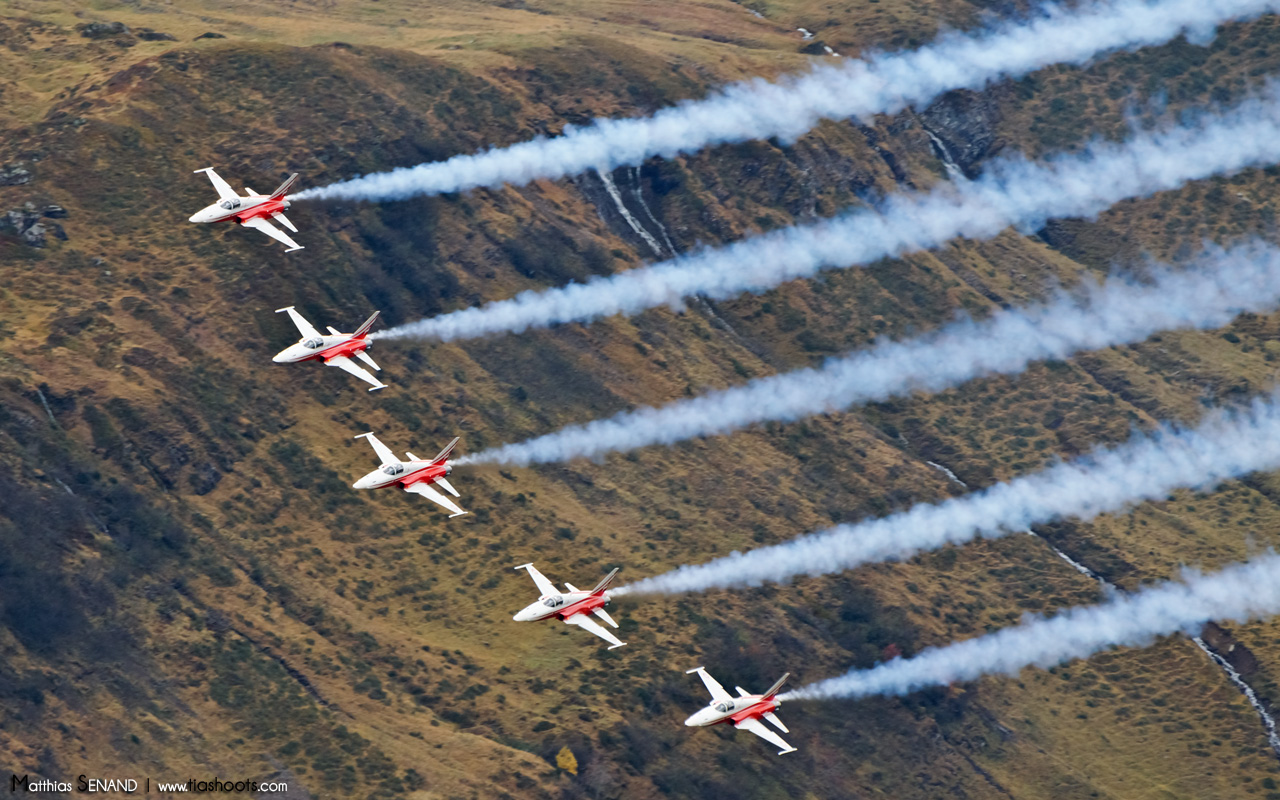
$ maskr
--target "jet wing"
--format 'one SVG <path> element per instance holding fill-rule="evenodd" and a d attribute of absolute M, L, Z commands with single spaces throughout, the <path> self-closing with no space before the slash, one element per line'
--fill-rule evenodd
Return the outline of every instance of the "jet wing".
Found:
<path fill-rule="evenodd" d="M 419 494 L 431 500 L 451 512 L 450 518 L 466 514 L 466 512 L 459 507 L 451 500 L 444 495 L 432 488 L 429 483 L 425 481 L 411 484 L 404 487 L 405 491 Z"/>
<path fill-rule="evenodd" d="M 299 331 L 303 339 L 318 338 L 322 338 L 321 334 L 304 318 L 292 306 L 276 310 L 276 313 L 287 312 L 290 317 Z"/>
<path fill-rule="evenodd" d="M 553 583 L 534 567 L 532 563 L 516 566 L 515 569 L 526 569 L 539 590 L 541 596 L 553 595 L 559 593 Z"/>
<path fill-rule="evenodd" d="M 391 450 L 378 440 L 374 434 L 372 432 L 360 435 L 354 438 L 366 438 L 373 448 L 379 457 L 383 465 L 395 463 L 399 463 L 399 459 L 396 458 Z"/>
<path fill-rule="evenodd" d="M 326 359 L 325 364 L 331 366 L 335 366 L 351 374 L 372 385 L 371 391 L 387 387 L 386 385 L 377 380 L 373 375 L 347 357 L 339 355 Z"/>
<path fill-rule="evenodd" d="M 697 672 L 715 701 L 731 700 L 732 696 L 726 691 L 722 685 L 707 673 L 702 666 L 686 672 Z"/>
<path fill-rule="evenodd" d="M 625 645 L 625 643 L 620 641 L 611 633 L 585 615 L 580 613 L 576 613 L 567 617 L 564 621 L 568 624 L 579 626 L 612 644 L 608 649 L 612 649 Z"/>
<path fill-rule="evenodd" d="M 254 217 L 243 221 L 240 224 L 245 227 L 249 227 L 260 231 L 273 238 L 287 245 L 290 248 L 285 252 L 291 252 L 296 250 L 305 249 L 299 245 L 286 234 L 274 226 L 263 217 Z"/>
<path fill-rule="evenodd" d="M 748 731 L 780 748 L 779 755 L 797 750 L 783 740 L 780 736 L 769 729 L 757 718 L 751 717 L 735 723 L 736 728 Z"/>
<path fill-rule="evenodd" d="M 216 173 L 212 168 L 205 168 L 205 169 L 194 171 L 197 173 L 204 172 L 212 183 L 216 190 L 220 200 L 239 198 L 237 194 L 227 182 L 219 176 Z"/>

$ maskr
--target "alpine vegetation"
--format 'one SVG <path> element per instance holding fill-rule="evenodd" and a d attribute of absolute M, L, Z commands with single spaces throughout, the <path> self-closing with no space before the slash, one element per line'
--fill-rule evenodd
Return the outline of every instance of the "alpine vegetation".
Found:
<path fill-rule="evenodd" d="M 612 591 L 613 595 L 687 592 L 786 581 L 797 576 L 830 574 L 873 562 L 904 559 L 920 552 L 982 538 L 997 538 L 1028 529 L 1032 525 L 1069 517 L 1085 520 L 1144 501 L 1162 499 L 1178 488 L 1209 489 L 1222 482 L 1258 470 L 1280 468 L 1280 395 L 1271 395 L 1243 408 L 1213 410 L 1193 429 L 1164 425 L 1151 434 L 1140 434 L 1120 446 L 1100 449 L 1086 456 L 965 495 L 935 503 L 923 503 L 899 513 L 854 524 L 842 525 L 784 543 L 732 555 L 699 565 L 689 565 Z"/>
<path fill-rule="evenodd" d="M 1180 632 L 1193 637 L 1207 621 L 1246 622 L 1280 613 L 1280 558 L 1274 553 L 1209 574 L 1185 569 L 1181 580 L 1155 585 L 1127 595 L 1117 595 L 1098 605 L 1072 608 L 1050 617 L 1026 615 L 1019 625 L 948 645 L 924 650 L 915 657 L 895 660 L 805 686 L 781 696 L 782 700 L 807 700 L 905 694 L 917 689 L 996 674 L 1014 675 L 1027 666 L 1045 668 L 1118 646 L 1141 647 L 1149 645 L 1156 637 Z"/>
<path fill-rule="evenodd" d="M 503 445 L 462 458 L 458 463 L 530 464 L 562 461 L 730 432 L 765 421 L 788 421 L 919 391 L 936 392 L 984 375 L 1017 373 L 1036 360 L 1065 358 L 1077 352 L 1140 341 L 1161 330 L 1219 328 L 1243 311 L 1263 311 L 1280 304 L 1280 250 L 1261 244 L 1247 244 L 1225 251 L 1212 246 L 1182 271 L 1153 266 L 1150 284 L 1117 275 L 1100 284 L 1088 283 L 1075 293 L 1062 292 L 1044 303 L 1023 309 L 1001 310 L 982 321 L 960 320 L 916 339 L 880 342 L 869 349 L 826 361 L 825 365 L 757 379 L 745 384 L 662 406 L 642 408 L 580 425 L 575 425 L 520 443 Z"/>
<path fill-rule="evenodd" d="M 1183 124 L 1137 133 L 1125 143 L 1095 142 L 1081 153 L 1060 155 L 1041 164 L 1017 157 L 994 160 L 978 180 L 942 184 L 929 192 L 896 193 L 872 208 L 853 211 L 830 220 L 788 228 L 742 240 L 721 248 L 701 250 L 672 260 L 558 288 L 527 291 L 512 298 L 411 323 L 374 334 L 376 338 L 425 338 L 444 341 L 519 331 L 573 321 L 583 322 L 621 313 L 632 314 L 660 306 L 678 307 L 682 299 L 698 295 L 715 300 L 766 291 L 790 280 L 812 276 L 823 270 L 869 264 L 887 257 L 938 247 L 954 237 L 988 238 L 1012 226 L 1035 231 L 1050 217 L 1091 216 L 1124 199 L 1176 188 L 1188 181 L 1280 161 L 1280 86 L 1270 86 L 1262 94 L 1218 116 L 1204 114 Z"/>
<path fill-rule="evenodd" d="M 583 127 L 566 126 L 562 135 L 353 179 L 300 192 L 291 200 L 334 199 L 381 201 L 558 178 L 589 170 L 639 164 L 654 156 L 668 157 L 698 151 L 710 145 L 773 137 L 793 141 L 823 119 L 864 118 L 928 102 L 946 91 L 963 88 L 975 89 L 1056 63 L 1082 64 L 1105 52 L 1164 43 L 1184 33 L 1206 41 L 1220 22 L 1257 16 L 1280 8 L 1276 0 L 1117 0 L 1082 3 L 1074 8 L 1053 4 L 1040 7 L 1030 19 L 1002 21 L 977 34 L 948 34 L 919 50 L 889 54 L 823 67 L 774 82 L 758 79 L 729 85 L 703 99 L 686 101 L 643 118 L 601 119 Z"/>

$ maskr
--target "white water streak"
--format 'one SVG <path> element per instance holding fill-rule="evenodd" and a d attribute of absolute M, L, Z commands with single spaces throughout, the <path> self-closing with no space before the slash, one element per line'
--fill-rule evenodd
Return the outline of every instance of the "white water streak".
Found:
<path fill-rule="evenodd" d="M 588 321 L 620 313 L 632 314 L 660 306 L 679 308 L 683 298 L 699 296 L 721 301 L 748 292 L 763 292 L 791 280 L 813 276 L 823 270 L 868 264 L 886 258 L 937 247 L 956 237 L 990 238 L 1012 226 L 1034 231 L 1050 217 L 1092 216 L 1121 200 L 1176 188 L 1189 181 L 1280 161 L 1280 106 L 1275 85 L 1261 95 L 1225 113 L 1159 131 L 1137 133 L 1128 143 L 1095 143 L 1081 153 L 1061 156 L 1039 164 L 1017 157 L 992 161 L 978 180 L 945 183 L 930 192 L 894 194 L 878 206 L 812 224 L 792 227 L 743 240 L 718 249 L 701 250 L 668 261 L 554 289 L 528 291 L 517 296 L 375 333 L 377 339 L 424 338 L 444 341 L 525 330 L 573 321 Z"/>
<path fill-rule="evenodd" d="M 934 503 L 923 503 L 896 514 L 855 524 L 842 525 L 780 544 L 680 568 L 612 591 L 612 595 L 672 593 L 757 585 L 844 571 L 863 564 L 908 558 L 920 552 L 983 538 L 993 539 L 1019 532 L 1038 524 L 1069 517 L 1085 520 L 1141 502 L 1162 500 L 1179 488 L 1208 489 L 1224 481 L 1255 471 L 1280 468 L 1280 411 L 1275 396 L 1257 400 L 1247 408 L 1212 411 L 1195 429 L 1181 429 L 1167 424 L 1151 434 L 1140 434 L 1125 443 L 966 495 Z"/>
<path fill-rule="evenodd" d="M 1254 244 L 1223 251 L 1213 247 L 1184 272 L 1153 267 L 1151 286 L 1117 275 L 1101 285 L 1086 283 L 1079 297 L 1063 292 L 1048 302 L 1023 309 L 997 311 L 985 321 L 959 321 L 917 339 L 877 344 L 870 349 L 832 360 L 822 366 L 753 380 L 743 385 L 654 408 L 643 408 L 560 430 L 520 443 L 504 445 L 463 458 L 458 463 L 532 464 L 561 461 L 727 433 L 762 422 L 792 420 L 920 391 L 936 392 L 985 375 L 1018 373 L 1036 360 L 1065 358 L 1081 351 L 1140 341 L 1163 329 L 1221 327 L 1242 311 L 1265 311 L 1280 303 L 1280 250 Z"/>
<path fill-rule="evenodd" d="M 639 164 L 652 157 L 694 152 L 714 144 L 775 137 L 792 142 L 823 119 L 864 118 L 926 103 L 946 91 L 963 88 L 976 89 L 1056 63 L 1083 64 L 1103 53 L 1162 43 L 1185 33 L 1198 41 L 1207 41 L 1216 26 L 1224 21 L 1251 18 L 1277 9 L 1275 0 L 1115 0 L 1108 2 L 1086 2 L 1073 9 L 1053 4 L 1040 7 L 1031 18 L 1003 21 L 978 34 L 947 34 L 915 51 L 877 55 L 770 82 L 760 79 L 732 84 L 700 100 L 687 101 L 640 119 L 602 119 L 582 128 L 566 126 L 562 135 L 357 178 L 300 192 L 289 199 L 349 199 L 382 201 L 573 175 L 602 164 L 606 169 Z"/>
<path fill-rule="evenodd" d="M 1208 575 L 1186 569 L 1180 582 L 1168 582 L 1092 606 L 1073 608 L 1050 617 L 1026 615 L 1019 625 L 965 641 L 925 650 L 913 658 L 899 659 L 806 686 L 781 696 L 783 700 L 850 698 L 872 695 L 901 695 L 918 689 L 997 674 L 1014 675 L 1028 666 L 1045 668 L 1115 647 L 1140 647 L 1150 645 L 1156 637 L 1180 632 L 1192 636 L 1208 621 L 1246 622 L 1280 613 L 1280 557 L 1273 554 Z"/>

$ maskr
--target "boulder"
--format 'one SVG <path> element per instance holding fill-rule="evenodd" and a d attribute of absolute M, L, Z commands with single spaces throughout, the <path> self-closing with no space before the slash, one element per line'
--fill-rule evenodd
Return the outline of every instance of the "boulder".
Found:
<path fill-rule="evenodd" d="M 152 29 L 143 27 L 145 28 L 139 28 L 135 31 L 135 35 L 140 39 L 146 41 L 177 41 L 177 37 L 167 33 L 156 31 Z"/>
<path fill-rule="evenodd" d="M 76 26 L 82 37 L 94 39 L 107 39 L 131 34 L 129 27 L 123 23 L 117 22 L 95 22 L 83 24 Z"/>
<path fill-rule="evenodd" d="M 6 186 L 23 185 L 29 183 L 33 177 L 32 173 L 23 166 L 24 162 L 13 162 L 0 169 L 0 186 Z"/>

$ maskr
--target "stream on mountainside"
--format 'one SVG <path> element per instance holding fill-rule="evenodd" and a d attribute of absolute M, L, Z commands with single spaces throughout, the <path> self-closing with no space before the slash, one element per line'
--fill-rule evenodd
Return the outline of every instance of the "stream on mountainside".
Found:
<path fill-rule="evenodd" d="M 1218 653 L 1200 636 L 1193 636 L 1192 641 L 1226 674 L 1228 678 L 1245 697 L 1261 719 L 1270 745 L 1280 759 L 1280 732 L 1275 719 L 1262 700 L 1234 666 Z M 1098 582 L 1105 590 L 1123 594 L 1123 590 L 1108 581 L 1104 577 L 1077 561 L 1055 546 L 1042 536 L 1029 529 L 1025 532 L 1045 543 L 1059 557 L 1080 573 Z M 948 468 L 936 462 L 926 461 L 926 463 L 945 474 L 952 482 L 967 489 L 967 484 L 960 479 Z"/>

